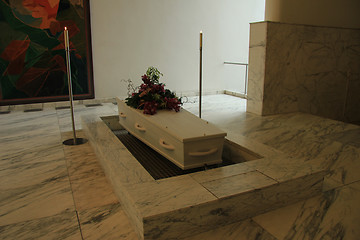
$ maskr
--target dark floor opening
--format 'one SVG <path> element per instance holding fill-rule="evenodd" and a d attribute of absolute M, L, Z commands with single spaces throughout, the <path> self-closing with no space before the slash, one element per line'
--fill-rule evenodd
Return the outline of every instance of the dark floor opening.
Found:
<path fill-rule="evenodd" d="M 223 158 L 223 162 L 219 164 L 211 165 L 207 165 L 203 167 L 195 168 L 193 169 L 183 170 L 177 166 L 160 154 L 142 142 L 125 130 L 114 130 L 113 132 L 128 150 L 149 173 L 155 180 L 160 179 L 192 173 L 225 166 L 230 165 L 235 163 L 229 160 Z"/>

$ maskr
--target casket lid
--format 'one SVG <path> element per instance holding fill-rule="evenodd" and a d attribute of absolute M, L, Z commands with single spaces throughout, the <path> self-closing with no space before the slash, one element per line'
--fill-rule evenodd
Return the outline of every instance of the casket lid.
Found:
<path fill-rule="evenodd" d="M 227 135 L 226 133 L 214 125 L 198 117 L 184 109 L 183 108 L 178 112 L 167 110 L 158 110 L 156 114 L 150 115 L 143 114 L 142 110 L 135 109 L 128 106 L 124 103 L 125 106 L 129 108 L 133 111 L 139 116 L 145 119 L 155 126 L 167 132 L 177 139 L 182 142 L 195 141 L 201 139 L 205 139 L 219 137 L 223 137 Z"/>
<path fill-rule="evenodd" d="M 164 110 L 160 110 L 154 115 L 144 115 L 147 119 L 155 125 L 172 135 L 178 139 L 182 142 L 193 141 L 201 139 L 205 139 L 217 137 L 223 137 L 227 135 L 226 133 L 214 125 L 198 117 L 193 114 L 182 108 L 179 112 Z M 144 114 L 142 112 L 139 114 Z"/>

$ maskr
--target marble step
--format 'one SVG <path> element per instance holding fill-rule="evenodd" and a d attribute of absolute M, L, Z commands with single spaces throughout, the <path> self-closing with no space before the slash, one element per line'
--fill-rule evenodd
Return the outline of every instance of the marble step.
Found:
<path fill-rule="evenodd" d="M 254 153 L 259 157 L 251 158 L 247 161 L 224 167 L 164 179 L 156 180 L 143 168 L 111 131 L 122 127 L 118 124 L 118 116 L 109 116 L 99 117 L 94 115 L 82 116 L 82 126 L 88 138 L 94 149 L 107 177 L 111 183 L 117 196 L 133 225 L 140 239 L 180 239 L 224 225 L 251 217 L 284 206 L 306 199 L 321 193 L 325 171 L 316 160 L 308 161 L 292 158 L 280 152 L 241 136 L 229 133 L 226 140 L 235 145 L 240 145 L 245 154 Z M 240 152 L 233 152 L 232 156 L 238 156 Z"/>

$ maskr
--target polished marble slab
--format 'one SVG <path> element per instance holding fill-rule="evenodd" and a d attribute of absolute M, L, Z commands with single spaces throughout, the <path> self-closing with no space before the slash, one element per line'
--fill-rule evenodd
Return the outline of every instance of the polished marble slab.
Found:
<path fill-rule="evenodd" d="M 68 173 L 76 209 L 79 211 L 109 204 L 114 204 L 118 203 L 117 197 L 114 194 L 112 188 L 107 179 L 88 141 L 87 143 L 75 146 L 63 146 Z M 64 132 L 62 135 L 63 139 L 72 139 L 72 132 Z M 80 129 L 77 133 L 77 137 L 86 138 Z"/>
<path fill-rule="evenodd" d="M 278 240 L 266 231 L 260 226 L 255 222 L 251 220 L 245 220 L 243 221 L 234 223 L 224 226 L 215 229 L 204 233 L 196 234 L 193 236 L 185 238 L 185 240 L 199 240 L 203 239 L 210 240 L 217 240 L 221 239 L 232 240 L 252 240 L 256 239 L 267 240 Z"/>
<path fill-rule="evenodd" d="M 97 153 L 101 164 L 127 214 L 131 218 L 139 237 L 146 239 L 170 239 L 176 237 L 187 237 L 199 231 L 207 231 L 216 226 L 232 223 L 284 205 L 294 201 L 298 201 L 321 193 L 322 181 L 325 173 L 321 167 L 304 167 L 308 164 L 303 161 L 297 163 L 297 167 L 302 167 L 303 171 L 278 179 L 260 172 L 254 166 L 238 163 L 244 167 L 235 168 L 231 171 L 225 172 L 226 177 L 204 182 L 212 170 L 192 176 L 188 175 L 180 176 L 167 179 L 154 180 L 147 173 L 128 152 L 120 142 L 116 140 L 113 134 L 99 116 L 87 115 L 82 117 L 84 130 Z M 286 161 L 287 156 L 282 153 L 280 157 L 272 159 L 276 152 L 263 145 L 250 146 L 250 151 L 256 152 L 255 146 L 262 146 L 258 150 L 266 156 L 258 161 L 263 162 L 265 167 L 270 164 L 266 154 L 270 153 L 269 157 L 275 164 L 279 159 Z M 246 142 L 246 138 L 235 135 L 230 135 L 232 141 Z M 133 162 L 130 173 L 123 168 L 124 164 L 118 164 L 123 161 L 127 163 Z M 220 177 L 219 170 L 213 169 Z M 253 203 L 249 209 L 249 201 Z M 277 196 L 272 196 L 275 191 Z"/>
<path fill-rule="evenodd" d="M 296 204 L 260 215 L 253 219 L 267 231 L 280 240 L 285 239 L 333 239 L 357 239 L 360 233 L 358 225 L 360 218 L 360 212 L 357 206 L 360 199 L 360 182 L 356 182 L 337 189 L 325 192 L 324 194 Z"/>
<path fill-rule="evenodd" d="M 14 163 L 0 164 L 4 168 L 1 168 L 0 173 L 0 191 L 31 186 L 39 184 L 45 184 L 49 182 L 53 179 L 61 179 L 68 174 L 66 166 L 64 163 L 63 155 L 59 154 L 54 155 L 56 156 L 51 156 L 47 155 L 45 160 L 44 158 L 43 160 L 31 163 L 24 163 L 20 162 Z"/>
<path fill-rule="evenodd" d="M 255 160 L 242 165 L 236 164 L 231 168 L 209 170 L 199 175 L 195 174 L 190 177 L 200 185 L 253 171 L 257 171 L 284 185 L 279 188 L 239 197 L 230 197 L 229 201 L 220 208 L 218 204 L 211 205 L 212 201 L 203 204 L 194 215 L 192 206 L 160 216 L 168 218 L 164 223 L 155 217 L 146 219 L 152 227 L 147 230 L 150 235 L 160 232 L 156 227 L 164 227 L 174 231 L 175 239 L 278 239 L 356 239 L 360 235 L 357 225 L 360 215 L 358 210 L 359 180 L 358 176 L 359 162 L 359 126 L 344 123 L 301 113 L 284 114 L 264 117 L 245 112 L 246 100 L 224 95 L 203 96 L 203 117 L 228 132 L 228 138 L 268 159 L 275 159 L 276 161 L 261 164 Z M 121 186 L 126 185 L 138 178 L 138 183 L 148 183 L 154 180 L 150 176 L 138 171 L 138 165 L 132 162 L 133 157 L 121 147 L 113 152 L 106 151 L 100 152 L 96 147 L 66 148 L 61 144 L 63 140 L 71 137 L 67 110 L 54 110 L 56 104 L 46 104 L 41 112 L 24 112 L 11 106 L 11 113 L 0 116 L 0 137 L 3 141 L 0 145 L 0 179 L 3 175 L 0 210 L 0 238 L 9 239 L 137 239 L 135 222 L 139 212 L 135 209 L 130 217 L 125 214 L 131 207 L 117 203 L 108 204 L 107 199 L 95 196 L 97 192 L 101 195 L 105 186 L 94 187 L 91 175 L 95 179 L 102 178 L 101 169 L 95 163 L 94 154 L 120 159 L 107 169 Z M 311 179 L 311 169 L 318 170 L 320 166 L 328 170 L 324 183 L 323 193 L 304 201 L 305 196 L 282 203 L 256 215 L 238 211 L 239 204 L 243 204 L 244 208 L 257 208 L 254 202 L 272 198 L 275 203 L 280 199 L 274 192 L 288 194 L 290 189 L 297 192 L 310 188 L 305 184 L 316 183 Z M 91 191 L 82 190 L 82 198 L 86 199 L 82 209 L 76 209 L 71 180 L 90 185 Z M 112 146 L 117 139 L 106 139 L 107 127 L 101 128 L 94 122 L 92 127 L 102 146 Z M 109 110 L 90 110 L 101 116 L 104 112 L 111 116 L 111 110 L 116 112 L 117 106 L 112 104 L 95 107 Z M 184 106 L 195 113 L 198 108 L 198 98 L 194 97 Z M 61 160 L 68 170 L 68 184 L 61 174 Z M 231 214 L 242 215 L 246 220 L 232 222 Z M 191 226 L 191 232 L 177 231 L 177 225 L 184 226 Z M 281 161 L 281 156 L 292 154 L 289 158 L 289 165 Z M 125 169 L 129 176 L 114 174 L 120 169 Z M 297 181 L 287 185 L 285 180 L 297 176 Z M 77 132 L 80 137 L 85 137 L 81 124 Z M 149 209 L 150 201 L 142 202 L 145 209 Z M 158 203 L 170 210 L 164 199 Z M 58 117 L 62 118 L 63 132 L 59 126 Z M 283 132 L 287 136 L 287 141 L 280 140 Z M 85 114 L 89 110 L 80 110 L 78 116 Z M 309 153 L 305 149 L 310 146 L 314 146 Z M 128 202 L 135 202 L 127 194 Z M 198 224 L 200 219 L 204 219 L 204 224 Z M 77 222 L 75 209 L 80 217 Z M 77 104 L 75 108 L 82 108 L 81 104 Z M 40 143 L 32 142 L 32 137 Z M 234 182 L 234 192 L 238 183 Z M 71 161 L 64 156 L 71 156 Z M 96 204 L 91 205 L 92 198 Z"/>
<path fill-rule="evenodd" d="M 67 213 L 59 214 L 43 218 L 35 219 L 31 220 L 8 225 L 0 226 L 0 235 L 2 240 L 13 240 L 15 239 L 20 240 L 37 239 L 46 240 L 51 239 L 74 240 L 81 240 L 83 239 L 79 230 L 76 212 L 69 212 Z"/>
<path fill-rule="evenodd" d="M 345 145 L 337 152 L 330 154 L 326 156 L 321 159 L 321 163 L 329 170 L 327 175 L 325 179 L 331 180 L 335 187 L 343 186 L 349 184 L 360 181 L 360 177 L 358 169 L 360 169 L 360 149 L 354 147 L 350 145 Z"/>
<path fill-rule="evenodd" d="M 133 240 L 138 240 L 137 236 L 128 218 L 119 203 L 113 204 L 79 211 L 79 217 L 83 238 L 87 240 L 94 240 L 103 239 L 110 240 L 114 239 Z"/>
<path fill-rule="evenodd" d="M 54 110 L 44 112 L 12 113 L 5 118 L 0 118 L 0 143 L 0 155 L 1 159 L 0 164 L 1 168 L 0 173 L 1 182 L 0 187 L 1 192 L 0 199 L 0 225 L 6 225 L 31 220 L 37 218 L 41 218 L 74 211 L 74 205 L 63 150 L 61 146 L 61 137 L 59 128 L 57 124 L 57 116 Z"/>
<path fill-rule="evenodd" d="M 266 50 L 267 38 L 266 33 L 267 23 L 253 23 L 250 25 L 249 48 L 248 87 L 247 92 L 247 99 L 248 97 L 247 106 L 247 111 L 255 114 L 262 115 L 263 111 L 264 88 L 264 84 L 266 61 Z"/>
<path fill-rule="evenodd" d="M 360 112 L 358 105 L 360 98 L 358 93 L 360 89 L 359 68 L 360 61 L 358 45 L 360 38 L 360 30 L 356 29 L 314 26 L 273 22 L 265 22 L 251 23 L 250 28 L 248 102 L 248 111 L 262 115 L 268 115 L 295 112 L 305 112 L 324 117 L 349 122 L 359 122 Z"/>
<path fill-rule="evenodd" d="M 233 176 L 202 183 L 202 185 L 217 197 L 220 198 L 239 194 L 240 193 L 251 191 L 255 189 L 259 189 L 262 187 L 269 187 L 278 183 L 276 181 L 268 177 L 257 171 L 251 171 L 243 174 L 240 174 Z"/>
<path fill-rule="evenodd" d="M 11 189 L 3 190 L 0 197 L 0 225 L 6 225 L 43 217 L 47 217 L 55 215 L 75 211 L 72 193 L 68 176 L 65 174 L 56 178 L 55 177 L 50 179 L 45 183 L 44 183 Z"/>
<path fill-rule="evenodd" d="M 74 116 L 76 129 L 81 129 L 81 116 L 85 114 L 95 114 L 104 116 L 108 115 L 112 115 L 117 112 L 116 107 L 114 104 L 110 103 L 103 103 L 103 105 L 99 107 L 85 107 L 85 105 L 81 105 L 77 106 L 74 110 Z M 71 111 L 68 109 L 58 109 L 57 112 L 59 124 L 59 126 L 62 132 L 71 131 L 72 131 L 72 126 Z"/>
<path fill-rule="evenodd" d="M 345 145 L 349 145 L 353 146 L 357 148 L 360 148 L 360 127 L 357 128 L 357 129 L 341 132 L 329 134 L 327 137 L 333 140 L 341 143 Z"/>

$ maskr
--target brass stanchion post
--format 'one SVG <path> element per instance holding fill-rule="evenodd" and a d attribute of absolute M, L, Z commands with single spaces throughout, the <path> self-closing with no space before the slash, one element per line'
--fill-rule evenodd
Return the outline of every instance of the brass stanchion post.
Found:
<path fill-rule="evenodd" d="M 73 95 L 72 86 L 71 75 L 70 58 L 70 54 L 69 39 L 68 30 L 65 26 L 64 33 L 64 40 L 66 56 L 67 77 L 68 81 L 69 96 L 71 113 L 72 126 L 73 134 L 73 139 L 69 139 L 64 141 L 63 144 L 68 145 L 77 145 L 88 142 L 86 141 L 88 140 L 81 138 L 77 138 L 76 135 L 75 123 L 74 112 Z"/>

